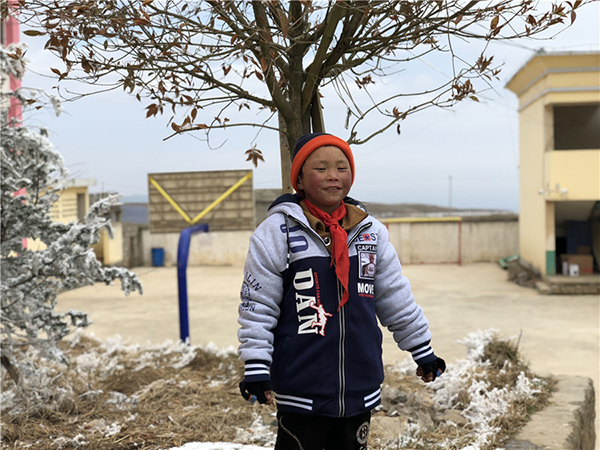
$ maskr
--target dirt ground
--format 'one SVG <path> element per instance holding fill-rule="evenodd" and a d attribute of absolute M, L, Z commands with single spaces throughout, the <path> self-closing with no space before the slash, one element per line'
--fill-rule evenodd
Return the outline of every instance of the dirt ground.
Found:
<path fill-rule="evenodd" d="M 494 263 L 459 265 L 409 265 L 404 268 L 405 274 L 411 281 L 415 295 L 430 322 L 433 339 L 432 344 L 437 354 L 450 362 L 465 357 L 465 347 L 457 342 L 472 331 L 494 328 L 507 337 L 521 334 L 519 349 L 524 358 L 530 362 L 532 371 L 540 375 L 576 375 L 590 377 L 598 390 L 600 378 L 600 298 L 596 296 L 542 296 L 532 289 L 522 287 L 507 281 L 507 273 Z M 118 334 L 133 343 L 160 342 L 179 339 L 179 322 L 176 267 L 143 267 L 135 269 L 144 286 L 144 294 L 125 297 L 118 287 L 96 285 L 61 294 L 58 300 L 57 311 L 79 309 L 88 313 L 93 324 L 87 330 L 101 340 Z M 221 267 L 189 267 L 188 272 L 190 338 L 194 345 L 206 345 L 212 342 L 219 348 L 236 347 L 237 309 L 243 270 L 241 266 Z M 409 355 L 398 350 L 389 332 L 384 332 L 384 359 L 389 365 L 403 360 Z M 596 393 L 596 435 L 600 436 L 598 413 L 600 396 Z"/>
<path fill-rule="evenodd" d="M 243 374 L 243 365 L 234 353 L 221 354 L 172 341 L 159 344 L 124 344 L 118 339 L 99 341 L 78 332 L 68 340 L 59 343 L 65 357 L 64 364 L 48 360 L 31 348 L 23 354 L 21 362 L 35 368 L 20 389 L 16 389 L 9 376 L 2 379 L 3 394 L 0 448 L 8 450 L 40 450 L 76 448 L 99 450 L 129 450 L 141 448 L 148 450 L 175 450 L 200 445 L 204 448 L 272 448 L 276 439 L 277 427 L 274 405 L 249 404 L 240 397 L 237 385 Z M 549 379 L 541 379 L 530 371 L 528 362 L 522 359 L 514 340 L 503 340 L 489 330 L 470 335 L 469 357 L 448 368 L 444 376 L 431 385 L 425 385 L 415 376 L 414 367 L 387 366 L 381 393 L 382 401 L 372 413 L 368 444 L 372 450 L 392 450 L 400 447 L 412 450 L 459 450 L 476 443 L 476 448 L 491 450 L 501 447 L 525 425 L 529 414 L 545 406 L 556 383 Z"/>

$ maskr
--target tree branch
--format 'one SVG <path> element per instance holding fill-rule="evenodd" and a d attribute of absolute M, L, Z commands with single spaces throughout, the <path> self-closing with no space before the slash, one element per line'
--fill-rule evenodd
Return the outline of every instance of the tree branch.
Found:
<path fill-rule="evenodd" d="M 317 88 L 321 80 L 319 76 L 330 45 L 333 40 L 335 33 L 338 24 L 345 14 L 345 9 L 336 1 L 325 18 L 325 28 L 315 56 L 307 71 L 306 78 L 302 93 L 302 98 L 301 110 L 304 114 L 310 105 Z"/>
<path fill-rule="evenodd" d="M 0 360 L 3 367 L 5 367 L 5 368 L 16 385 L 19 385 L 20 375 L 18 370 L 14 367 L 9 359 L 5 355 L 1 355 L 3 356 L 0 356 Z"/>

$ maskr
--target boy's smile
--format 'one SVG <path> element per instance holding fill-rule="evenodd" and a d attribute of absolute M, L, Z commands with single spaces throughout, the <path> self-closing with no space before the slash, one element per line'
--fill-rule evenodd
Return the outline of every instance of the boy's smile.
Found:
<path fill-rule="evenodd" d="M 333 212 L 347 195 L 352 184 L 352 174 L 349 162 L 342 150 L 333 146 L 324 146 L 314 150 L 305 161 L 302 167 L 297 184 L 299 190 L 303 191 L 306 199 L 314 205 L 329 214 Z"/>

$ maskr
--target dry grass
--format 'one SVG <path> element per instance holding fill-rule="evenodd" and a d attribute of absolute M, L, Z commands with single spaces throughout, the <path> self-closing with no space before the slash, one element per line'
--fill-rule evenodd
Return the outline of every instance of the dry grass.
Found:
<path fill-rule="evenodd" d="M 490 362 L 492 368 L 488 372 L 488 380 L 492 388 L 501 388 L 505 386 L 514 386 L 517 382 L 519 375 L 523 373 L 530 378 L 536 377 L 531 371 L 528 363 L 523 360 L 518 350 L 518 340 L 516 343 L 502 340 L 494 340 L 487 345 L 484 352 L 484 360 Z M 492 422 L 492 426 L 499 427 L 502 431 L 498 439 L 508 439 L 525 424 L 531 414 L 547 405 L 551 395 L 556 385 L 556 381 L 552 379 L 544 379 L 545 385 L 539 394 L 533 397 L 524 398 L 512 404 L 507 414 L 500 416 Z"/>
<path fill-rule="evenodd" d="M 107 349 L 94 340 L 83 337 L 75 345 L 61 344 L 71 363 L 54 373 L 44 402 L 26 400 L 32 395 L 17 397 L 12 407 L 4 410 L 1 419 L 2 430 L 1 449 L 40 449 L 85 448 L 97 450 L 166 449 L 189 442 L 238 442 L 240 429 L 249 430 L 258 412 L 264 421 L 275 433 L 275 424 L 271 415 L 276 408 L 251 406 L 240 397 L 237 384 L 243 375 L 243 366 L 236 356 L 219 356 L 197 348 L 184 365 L 176 365 L 182 358 L 182 353 L 153 351 L 139 348 L 133 350 Z M 395 371 L 387 371 L 386 384 L 399 388 L 406 395 L 374 414 L 396 416 L 421 425 L 417 442 L 400 447 L 397 436 L 371 435 L 369 443 L 371 449 L 408 448 L 412 449 L 461 448 L 457 446 L 438 447 L 440 443 L 449 441 L 466 443 L 473 439 L 473 426 L 469 423 L 454 424 L 440 418 L 443 412 L 436 409 L 430 390 L 415 377 L 403 375 Z M 521 372 L 529 370 L 521 360 L 515 345 L 502 341 L 494 341 L 485 348 L 485 359 L 490 362 L 486 374 L 491 387 L 513 386 Z M 509 413 L 498 418 L 493 425 L 502 428 L 496 443 L 504 441 L 525 424 L 530 411 L 541 407 L 551 394 L 549 388 L 539 395 L 512 405 Z M 79 365 L 76 358 L 97 353 L 104 357 L 105 365 L 91 366 Z M 457 410 L 469 405 L 469 393 L 460 392 Z M 2 390 L 11 388 L 12 380 L 3 373 Z"/>
<path fill-rule="evenodd" d="M 489 426 L 498 430 L 494 437 L 486 443 L 477 444 L 474 448 L 489 450 L 503 447 L 527 422 L 531 414 L 547 405 L 556 384 L 554 380 L 537 377 L 531 372 L 528 363 L 523 360 L 518 349 L 518 342 L 495 338 L 485 346 L 480 366 L 476 367 L 463 389 L 458 392 L 452 408 L 456 414 L 449 419 L 443 410 L 436 408 L 432 400 L 425 401 L 418 407 L 421 411 L 430 413 L 434 423 L 434 426 L 409 428 L 401 438 L 377 438 L 370 448 L 377 450 L 407 449 L 412 450 L 459 450 L 473 444 L 479 435 L 478 424 L 468 420 L 451 421 L 455 416 L 463 420 L 464 412 L 470 405 L 473 399 L 469 393 L 469 387 L 476 381 L 483 380 L 487 382 L 487 392 L 506 388 L 510 391 L 515 388 L 520 377 L 524 376 L 531 380 L 537 379 L 539 391 L 536 395 L 524 397 L 510 403 L 506 412 L 495 417 L 489 422 Z M 386 373 L 386 382 L 389 382 L 390 375 Z M 419 392 L 417 385 L 414 392 Z"/>
<path fill-rule="evenodd" d="M 55 399 L 47 405 L 31 404 L 13 408 L 2 415 L 2 448 L 27 448 L 36 449 L 71 448 L 79 434 L 88 445 L 83 448 L 115 450 L 141 448 L 151 450 L 168 448 L 192 441 L 233 441 L 237 432 L 236 427 L 251 423 L 251 410 L 239 394 L 237 382 L 243 372 L 242 364 L 233 356 L 221 358 L 197 348 L 195 357 L 183 368 L 175 369 L 168 357 L 161 358 L 156 367 L 148 366 L 135 370 L 139 362 L 135 355 L 115 353 L 119 369 L 104 377 L 97 371 L 85 374 L 71 366 L 55 382 L 53 390 L 69 387 L 70 394 L 61 399 Z M 65 349 L 71 359 L 99 345 L 85 337 L 76 347 Z M 3 378 L 3 389 L 11 381 Z"/>

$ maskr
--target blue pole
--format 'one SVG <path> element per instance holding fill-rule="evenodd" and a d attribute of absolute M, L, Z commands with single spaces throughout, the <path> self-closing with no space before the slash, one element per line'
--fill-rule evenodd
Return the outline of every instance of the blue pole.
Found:
<path fill-rule="evenodd" d="M 179 318 L 180 326 L 180 337 L 183 343 L 190 343 L 188 304 L 187 275 L 186 275 L 191 237 L 194 234 L 201 232 L 208 232 L 208 224 L 199 224 L 186 228 L 181 232 L 178 247 L 178 263 L 177 267 L 178 275 Z"/>

